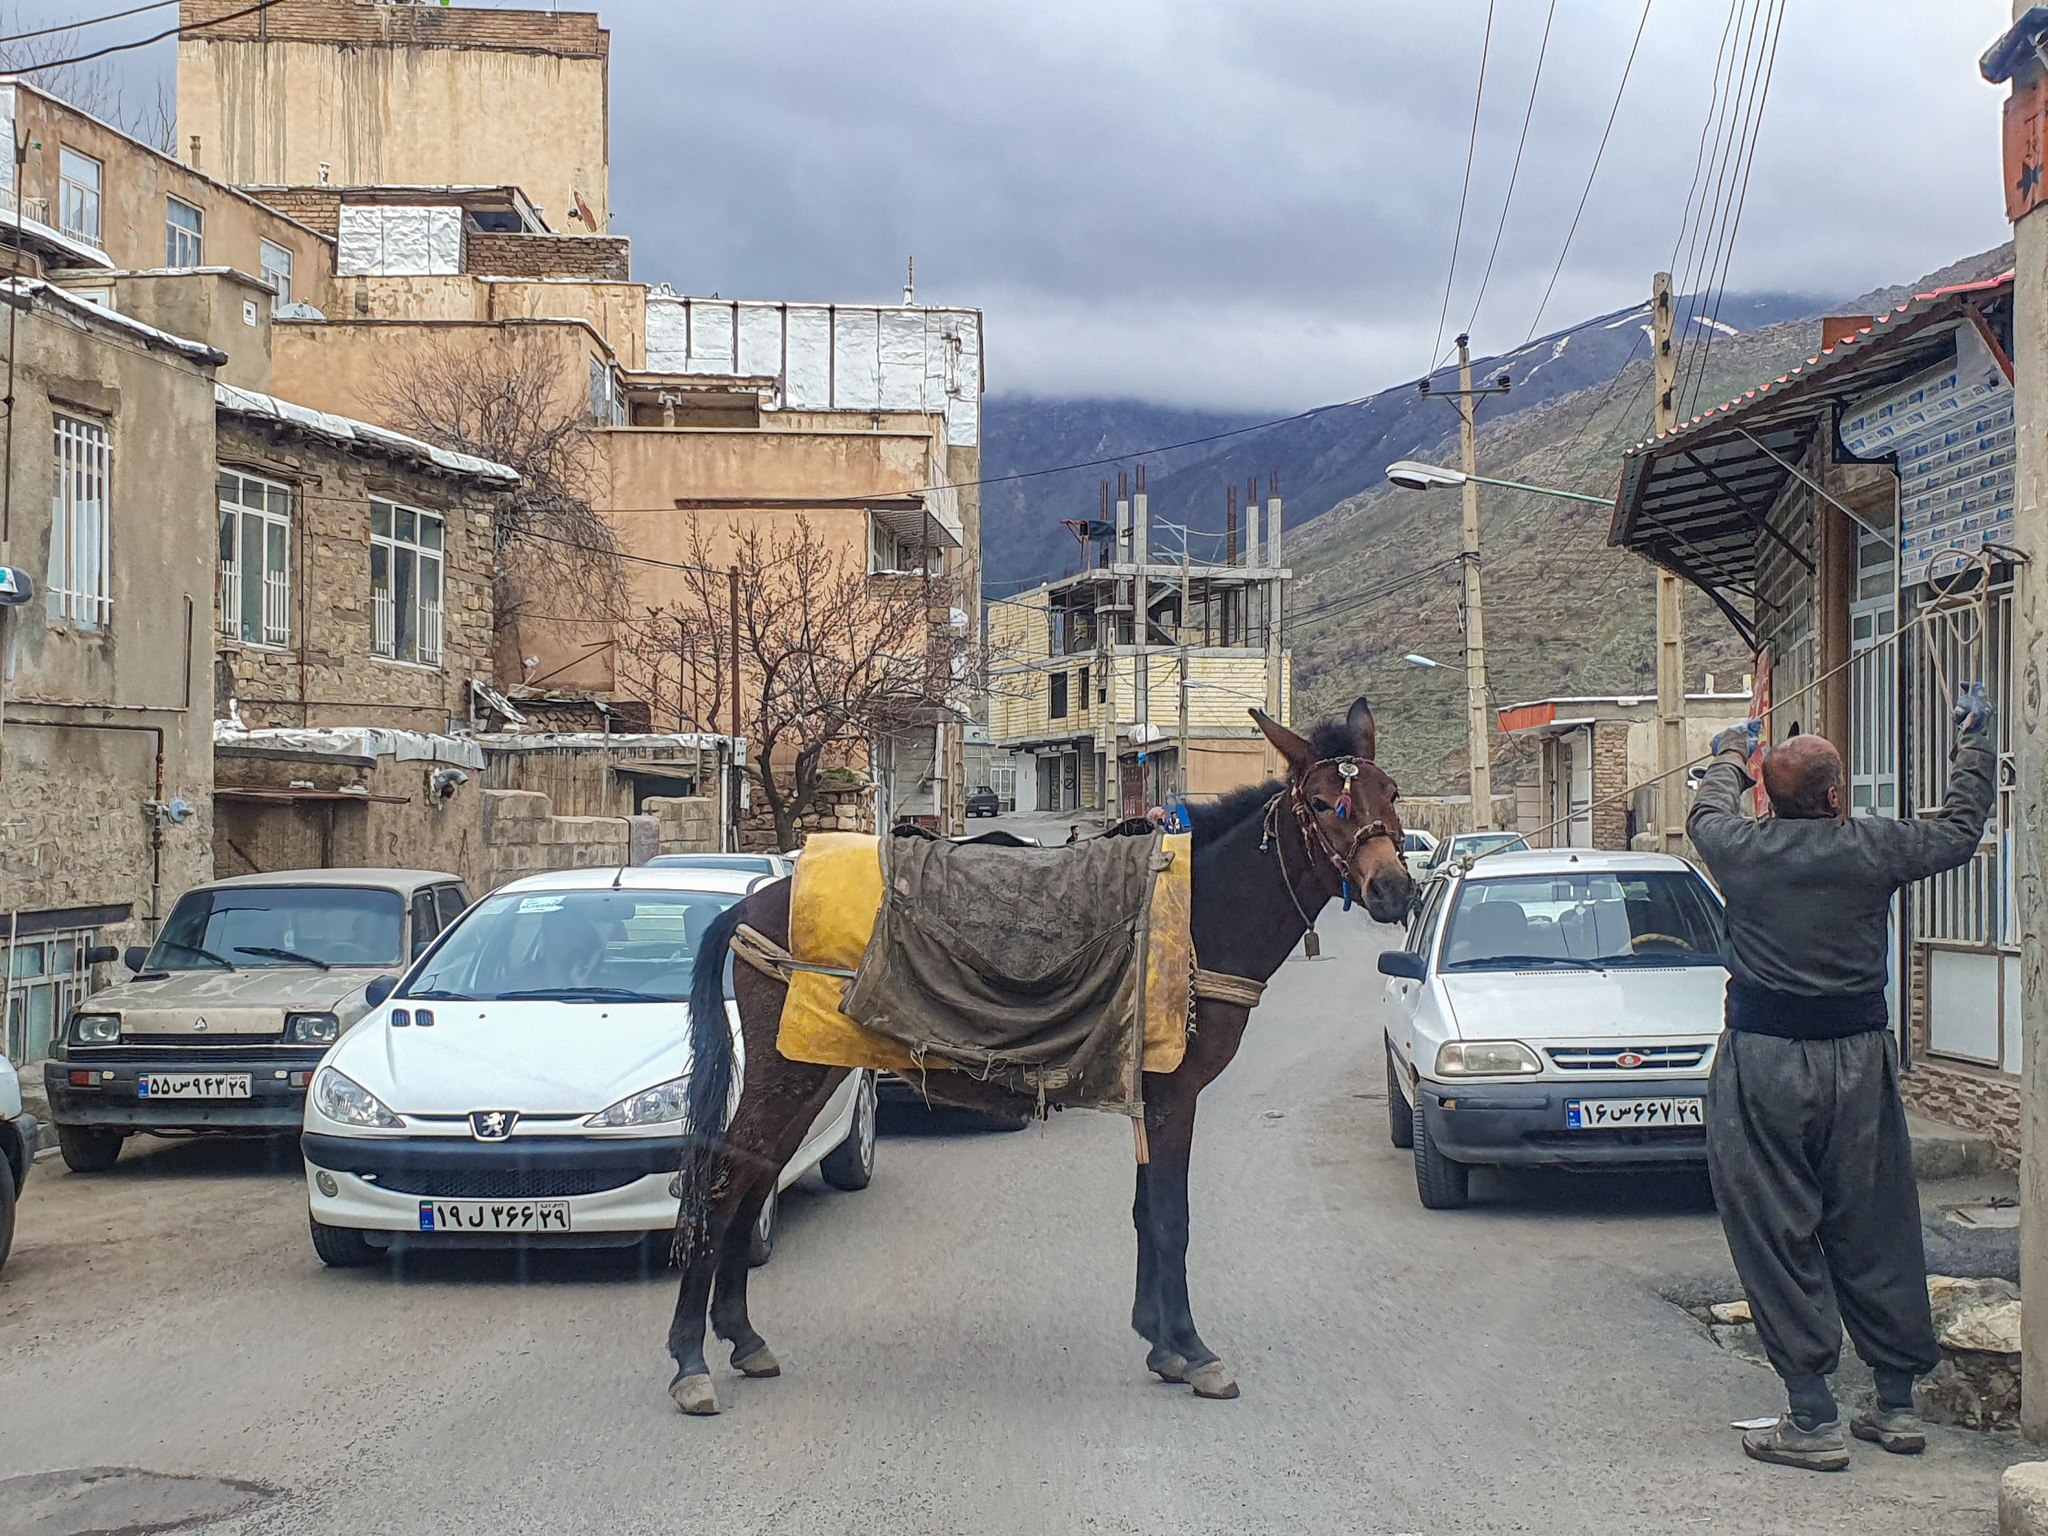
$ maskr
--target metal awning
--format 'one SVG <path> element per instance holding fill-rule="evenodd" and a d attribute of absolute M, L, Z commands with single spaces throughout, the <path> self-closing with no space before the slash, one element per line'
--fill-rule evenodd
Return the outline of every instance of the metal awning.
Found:
<path fill-rule="evenodd" d="M 1974 325 L 1997 347 L 1986 321 L 2009 315 L 2013 284 L 2010 276 L 1937 292 L 1900 306 L 1804 364 L 1625 452 L 1609 544 L 1633 550 L 1705 591 L 1753 647 L 1753 626 L 1733 599 L 1753 598 L 1759 540 L 1786 542 L 1766 520 L 1819 431 L 1834 432 L 1840 410 L 1851 402 L 1933 367 L 1953 356 L 1957 329 Z"/>

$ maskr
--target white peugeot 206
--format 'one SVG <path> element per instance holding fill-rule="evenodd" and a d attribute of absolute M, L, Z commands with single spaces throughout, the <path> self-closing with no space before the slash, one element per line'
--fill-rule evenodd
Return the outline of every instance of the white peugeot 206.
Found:
<path fill-rule="evenodd" d="M 688 1001 L 702 937 L 720 913 L 772 878 L 740 871 L 642 868 L 567 871 L 514 881 L 476 903 L 397 981 L 372 984 L 373 1011 L 324 1055 L 308 1091 L 302 1137 L 314 1248 L 329 1266 L 371 1263 L 394 1247 L 627 1246 L 671 1231 L 679 1205 L 669 1188 L 683 1149 L 679 1134 L 690 1068 Z M 825 1105 L 778 1181 L 778 1192 L 815 1167 L 837 1189 L 863 1189 L 872 1175 L 877 1138 L 873 1075 L 854 1071 Z M 776 1200 L 769 1200 L 753 1233 L 752 1260 L 764 1263 L 774 1240 Z M 718 955 L 732 1028 L 738 1034 L 728 955 Z"/>
<path fill-rule="evenodd" d="M 1471 1167 L 1481 1165 L 1586 1168 L 1704 1161 L 1704 1093 L 1722 1023 L 1727 976 L 1725 927 L 1720 897 L 1684 860 L 1660 854 L 1554 850 L 1497 853 L 1449 868 L 1429 883 L 1402 948 L 1384 952 L 1389 1128 L 1393 1145 L 1413 1151 L 1420 1202 L 1433 1210 L 1464 1205 Z"/>

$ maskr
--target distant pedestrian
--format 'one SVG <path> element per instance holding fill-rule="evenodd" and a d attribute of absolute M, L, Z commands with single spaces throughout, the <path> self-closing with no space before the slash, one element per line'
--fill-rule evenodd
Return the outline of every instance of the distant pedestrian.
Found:
<path fill-rule="evenodd" d="M 1771 1428 L 1744 1433 L 1743 1450 L 1754 1459 L 1823 1472 L 1847 1468 L 1849 1447 L 1827 1379 L 1838 1367 L 1843 1328 L 1876 1377 L 1876 1404 L 1852 1416 L 1849 1433 L 1903 1455 L 1924 1450 L 1926 1434 L 1914 1411 L 1913 1383 L 1941 1361 L 1930 1315 L 1918 1195 L 1885 996 L 1891 898 L 1902 886 L 1967 863 L 1977 849 L 1993 795 L 1992 713 L 1981 682 L 1959 700 L 1948 794 L 1934 817 L 1843 817 L 1842 759 L 1826 738 L 1796 735 L 1763 755 L 1762 776 L 1775 816 L 1754 820 L 1739 808 L 1761 722 L 1726 730 L 1713 740 L 1714 760 L 1699 783 L 1687 830 L 1725 896 L 1730 951 L 1725 1030 L 1716 1048 L 1705 1104 L 1709 1172 L 1724 1231 L 1764 1349 L 1786 1385 L 1788 1409 Z"/>
<path fill-rule="evenodd" d="M 1081 829 L 1079 824 L 1072 824 L 1070 828 L 1070 833 L 1065 844 L 1070 846 L 1081 840 Z"/>

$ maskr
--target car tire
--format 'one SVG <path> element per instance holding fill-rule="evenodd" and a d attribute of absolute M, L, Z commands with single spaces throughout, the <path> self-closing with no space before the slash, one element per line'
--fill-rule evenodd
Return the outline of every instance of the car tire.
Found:
<path fill-rule="evenodd" d="M 748 1265 L 757 1268 L 767 1264 L 772 1256 L 775 1242 L 779 1192 L 772 1189 L 758 1214 L 748 1239 Z"/>
<path fill-rule="evenodd" d="M 0 1271 L 4 1269 L 11 1246 L 15 1225 L 16 1189 L 12 1164 L 4 1156 L 0 1156 Z"/>
<path fill-rule="evenodd" d="M 1390 1141 L 1394 1149 L 1411 1150 L 1415 1144 L 1415 1120 L 1414 1111 L 1405 1094 L 1391 1044 L 1386 1047 L 1387 1069 L 1387 1105 Z"/>
<path fill-rule="evenodd" d="M 1412 1112 L 1412 1139 L 1418 1197 L 1423 1207 L 1432 1210 L 1461 1209 L 1467 1202 L 1469 1190 L 1469 1166 L 1446 1157 L 1433 1142 L 1419 1096 Z"/>
<path fill-rule="evenodd" d="M 312 1243 L 319 1258 L 329 1267 L 342 1268 L 359 1267 L 377 1262 L 383 1255 L 368 1243 L 362 1230 L 328 1226 L 315 1221 L 309 1221 Z"/>
<path fill-rule="evenodd" d="M 868 1187 L 874 1170 L 877 1134 L 877 1103 L 875 1081 L 872 1073 L 863 1071 L 860 1076 L 852 1122 L 842 1143 L 825 1156 L 818 1167 L 828 1185 L 843 1191 L 856 1191 Z"/>
<path fill-rule="evenodd" d="M 57 1129 L 61 1157 L 70 1170 L 80 1173 L 98 1173 L 112 1168 L 119 1159 L 125 1138 L 122 1132 L 61 1125 Z"/>

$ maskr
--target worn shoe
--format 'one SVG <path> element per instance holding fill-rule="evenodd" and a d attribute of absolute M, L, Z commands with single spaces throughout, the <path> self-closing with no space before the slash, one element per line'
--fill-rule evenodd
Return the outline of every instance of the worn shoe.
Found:
<path fill-rule="evenodd" d="M 1746 1431 L 1743 1437 L 1744 1453 L 1755 1460 L 1808 1470 L 1829 1472 L 1845 1470 L 1850 1463 L 1850 1453 L 1839 1417 L 1810 1431 L 1801 1429 L 1790 1415 L 1786 1413 L 1770 1428 Z"/>
<path fill-rule="evenodd" d="M 1850 1423 L 1850 1432 L 1858 1439 L 1878 1444 L 1885 1450 L 1897 1454 L 1919 1454 L 1925 1450 L 1926 1438 L 1924 1424 L 1911 1409 L 1888 1409 L 1877 1404 L 1856 1413 Z"/>

